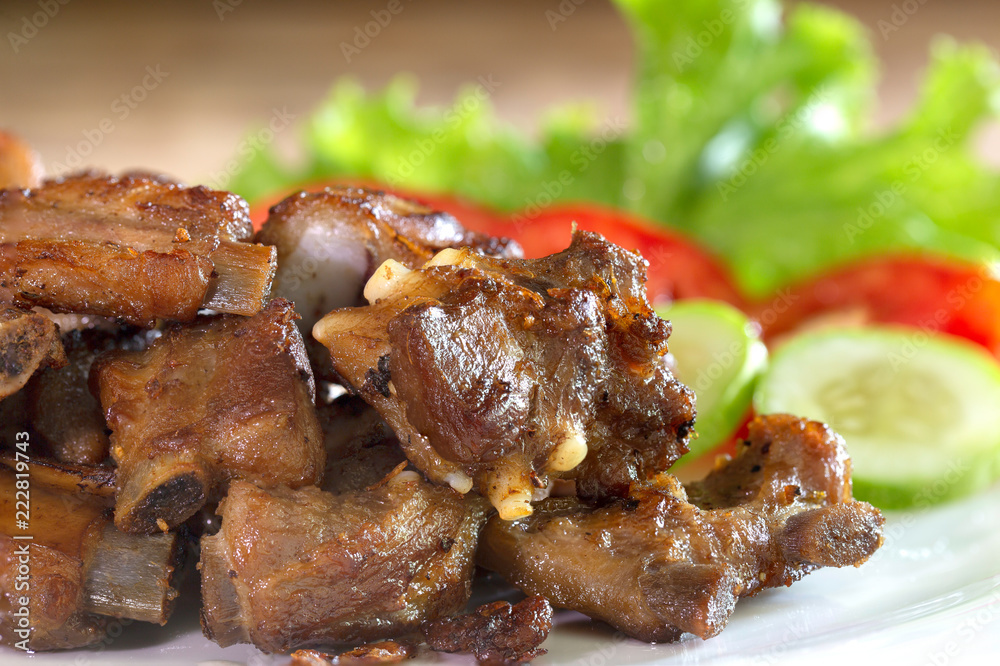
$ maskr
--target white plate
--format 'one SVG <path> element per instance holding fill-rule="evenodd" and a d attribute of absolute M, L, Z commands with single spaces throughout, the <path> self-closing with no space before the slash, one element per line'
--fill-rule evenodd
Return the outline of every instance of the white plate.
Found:
<path fill-rule="evenodd" d="M 885 546 L 861 569 L 820 570 L 787 589 L 770 590 L 740 603 L 723 634 L 707 641 L 692 638 L 677 644 L 649 645 L 625 638 L 574 613 L 558 613 L 556 627 L 544 646 L 550 653 L 534 662 L 537 666 L 618 666 L 648 664 L 792 664 L 843 663 L 925 664 L 929 666 L 996 663 L 1000 652 L 1000 487 L 959 502 L 920 512 L 888 514 Z M 220 649 L 201 635 L 195 612 L 178 613 L 166 628 L 130 625 L 104 649 L 33 655 L 27 663 L 24 656 L 7 651 L 0 653 L 0 663 L 79 666 L 127 664 L 220 666 L 224 665 L 273 666 L 288 664 L 288 657 L 263 655 L 248 645 Z M 470 657 L 429 654 L 405 664 L 475 664 Z"/>

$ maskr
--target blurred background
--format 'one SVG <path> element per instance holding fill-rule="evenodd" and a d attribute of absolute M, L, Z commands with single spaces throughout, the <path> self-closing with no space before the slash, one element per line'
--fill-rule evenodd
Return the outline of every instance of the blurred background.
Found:
<path fill-rule="evenodd" d="M 413 72 L 421 82 L 419 102 L 448 103 L 462 84 L 486 75 L 499 84 L 491 99 L 501 117 L 519 127 L 532 129 L 544 107 L 571 99 L 592 99 L 607 117 L 626 115 L 633 60 L 631 37 L 622 18 L 606 0 L 562 0 L 572 11 L 560 11 L 560 0 L 459 1 L 399 0 L 402 11 L 361 49 L 351 50 L 358 29 L 387 2 L 265 2 L 258 0 L 227 0 L 147 3 L 70 0 L 19 0 L 0 4 L 4 41 L 0 48 L 0 125 L 20 133 L 37 148 L 52 173 L 78 161 L 114 171 L 135 167 L 158 170 L 188 181 L 204 180 L 231 160 L 246 132 L 275 118 L 302 119 L 324 97 L 334 79 L 349 73 L 370 89 L 379 89 L 398 71 Z M 883 66 L 875 125 L 887 125 L 904 114 L 916 94 L 930 39 L 939 32 L 1000 47 L 1000 3 L 983 0 L 907 0 L 918 10 L 900 15 L 901 3 L 887 0 L 836 0 L 829 3 L 855 14 L 869 31 Z M 982 137 L 982 152 L 1000 164 L 1000 132 Z M 275 147 L 290 151 L 294 132 L 278 132 Z"/>

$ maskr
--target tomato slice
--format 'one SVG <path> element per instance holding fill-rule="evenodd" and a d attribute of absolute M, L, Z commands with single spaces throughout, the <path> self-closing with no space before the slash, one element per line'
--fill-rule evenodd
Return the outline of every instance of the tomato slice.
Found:
<path fill-rule="evenodd" d="M 869 323 L 897 324 L 911 326 L 929 332 L 941 332 L 962 337 L 978 343 L 1000 358 L 1000 283 L 987 267 L 946 259 L 921 256 L 894 256 L 874 258 L 846 266 L 779 292 L 771 298 L 754 306 L 754 314 L 761 325 L 766 340 L 773 342 L 798 330 L 819 327 L 829 323 L 840 325 L 863 325 Z"/>
<path fill-rule="evenodd" d="M 385 190 L 452 214 L 467 228 L 492 235 L 513 238 L 521 244 L 528 258 L 542 257 L 565 249 L 569 244 L 573 226 L 601 234 L 610 241 L 628 249 L 638 251 L 649 262 L 648 289 L 650 302 L 659 305 L 681 298 L 706 298 L 724 301 L 746 312 L 748 304 L 723 264 L 694 242 L 675 232 L 667 231 L 629 213 L 588 203 L 562 205 L 544 209 L 530 217 L 518 214 L 509 216 L 457 197 L 445 195 L 418 193 L 389 188 L 374 182 L 357 179 L 340 179 L 310 183 L 286 192 L 286 196 L 297 190 L 319 190 L 327 186 L 348 184 Z M 256 229 L 266 220 L 269 208 L 284 197 L 273 196 L 255 203 L 250 211 Z"/>

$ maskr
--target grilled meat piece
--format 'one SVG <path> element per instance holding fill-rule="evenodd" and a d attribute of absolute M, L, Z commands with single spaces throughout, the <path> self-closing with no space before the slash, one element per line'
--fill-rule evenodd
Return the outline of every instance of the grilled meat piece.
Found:
<path fill-rule="evenodd" d="M 10 188 L 22 188 L 35 187 L 41 181 L 44 171 L 38 154 L 25 142 L 13 134 L 0 130 L 0 190 Z"/>
<path fill-rule="evenodd" d="M 520 250 L 514 242 L 468 231 L 450 215 L 386 193 L 344 186 L 313 193 L 300 192 L 285 199 L 272 208 L 267 221 L 255 237 L 255 241 L 277 247 L 278 266 L 273 285 L 275 294 L 293 301 L 306 333 L 324 315 L 334 308 L 364 304 L 363 287 L 374 271 L 388 258 L 412 268 L 420 267 L 440 249 L 470 246 L 485 254 L 500 256 L 517 256 Z"/>
<path fill-rule="evenodd" d="M 645 297 L 645 260 L 591 233 L 577 232 L 567 251 L 538 260 L 494 259 L 468 250 L 444 250 L 416 271 L 388 260 L 364 287 L 370 306 L 335 310 L 315 325 L 313 335 L 328 347 L 337 373 L 379 411 L 395 431 L 409 459 L 432 480 L 466 492 L 477 486 L 506 520 L 530 514 L 533 493 L 546 487 L 550 476 L 575 478 L 578 492 L 591 499 L 627 495 L 630 483 L 665 470 L 685 452 L 695 413 L 692 393 L 674 378 L 665 362 L 669 325 L 651 311 Z"/>
<path fill-rule="evenodd" d="M 27 396 L 27 407 L 32 427 L 43 438 L 52 457 L 61 462 L 88 465 L 98 465 L 108 457 L 108 443 L 107 426 L 99 402 L 90 391 L 88 381 L 91 365 L 98 354 L 115 349 L 142 350 L 160 333 L 154 331 L 133 331 L 118 329 L 93 328 L 71 331 L 61 337 L 68 363 L 62 368 L 49 368 L 35 375 L 26 388 Z"/>
<path fill-rule="evenodd" d="M 330 363 L 326 350 L 312 342 L 311 331 L 316 322 L 333 308 L 364 305 L 363 287 L 374 271 L 386 260 L 393 259 L 411 268 L 418 268 L 442 248 L 469 246 L 484 254 L 499 256 L 520 256 L 520 248 L 514 242 L 467 231 L 453 216 L 386 193 L 351 187 L 340 187 L 313 193 L 300 192 L 282 201 L 271 209 L 268 220 L 257 234 L 255 241 L 277 247 L 278 268 L 274 278 L 273 294 L 294 301 L 296 310 L 302 317 L 300 326 L 319 375 L 329 379 Z"/>
<path fill-rule="evenodd" d="M 393 641 L 382 641 L 361 646 L 336 654 L 329 654 L 314 650 L 298 650 L 292 653 L 292 661 L 290 666 L 374 666 L 400 663 L 416 656 L 417 652 L 416 648 L 410 645 Z"/>
<path fill-rule="evenodd" d="M 468 601 L 479 533 L 487 515 L 487 504 L 476 496 L 462 497 L 450 489 L 426 483 L 415 471 L 397 471 L 376 488 L 334 496 L 317 488 L 263 490 L 247 482 L 235 482 L 219 508 L 223 523 L 218 535 L 202 538 L 203 630 L 222 646 L 247 641 L 268 652 L 341 643 L 358 643 L 398 637 L 415 631 L 422 622 L 460 611 Z"/>
<path fill-rule="evenodd" d="M 177 534 L 134 536 L 118 532 L 107 513 L 104 499 L 47 485 L 32 475 L 30 494 L 30 530 L 15 522 L 20 509 L 17 484 L 20 468 L 0 468 L 0 641 L 7 645 L 23 644 L 35 650 L 85 647 L 104 638 L 108 616 L 165 624 L 177 593 L 171 584 L 179 559 Z M 21 626 L 21 597 L 28 598 L 28 627 Z M 31 574 L 26 588 L 23 567 L 26 561 Z M 32 540 L 17 539 L 30 533 Z"/>
<path fill-rule="evenodd" d="M 283 484 L 294 487 L 319 483 L 324 467 L 323 440 L 314 407 L 314 384 L 290 302 L 277 298 L 251 318 L 228 315 L 201 319 L 190 325 L 175 325 L 145 351 L 113 351 L 101 356 L 92 367 L 92 378 L 111 431 L 111 453 L 118 465 L 118 488 L 115 520 L 120 530 L 135 533 L 147 533 L 181 524 L 207 502 L 223 495 L 231 478 L 249 479 L 265 485 Z"/>
<path fill-rule="evenodd" d="M 441 652 L 464 652 L 473 654 L 480 662 L 499 663 L 522 663 L 547 653 L 539 647 L 551 631 L 553 610 L 548 601 L 542 596 L 531 596 L 513 605 L 505 601 L 497 601 L 481 606 L 473 612 L 462 616 L 440 619 L 425 623 L 421 628 L 430 647 Z"/>
<path fill-rule="evenodd" d="M 594 510 L 571 498 L 548 499 L 532 517 L 513 523 L 490 519 L 477 557 L 480 564 L 499 573 L 527 593 L 544 595 L 556 605 L 576 610 L 606 622 L 636 638 L 648 641 L 674 641 L 685 631 L 707 639 L 722 630 L 739 599 L 769 587 L 788 585 L 820 566 L 860 565 L 881 545 L 882 516 L 876 508 L 851 498 L 850 464 L 841 438 L 821 424 L 780 415 L 760 417 L 751 424 L 749 437 L 735 459 L 685 490 L 671 475 L 661 475 L 651 485 L 635 484 L 630 497 Z"/>
<path fill-rule="evenodd" d="M 374 409 L 358 397 L 345 395 L 329 404 L 318 407 L 317 412 L 324 435 L 327 462 L 321 489 L 334 493 L 338 493 L 362 490 L 377 484 L 407 459 L 392 430 Z"/>
<path fill-rule="evenodd" d="M 58 327 L 43 315 L 15 308 L 0 308 L 0 400 L 17 393 L 27 382 L 35 372 L 46 367 L 63 367 L 67 361 L 60 339 Z"/>
<path fill-rule="evenodd" d="M 202 306 L 223 312 L 252 315 L 263 306 L 274 270 L 274 248 L 242 242 L 253 234 L 246 203 L 234 195 L 200 187 L 188 188 L 145 176 L 112 177 L 84 174 L 56 181 L 49 181 L 32 190 L 5 190 L 0 193 L 0 302 L 28 307 L 43 306 L 55 311 L 104 315 L 149 328 L 159 318 L 190 322 Z"/>

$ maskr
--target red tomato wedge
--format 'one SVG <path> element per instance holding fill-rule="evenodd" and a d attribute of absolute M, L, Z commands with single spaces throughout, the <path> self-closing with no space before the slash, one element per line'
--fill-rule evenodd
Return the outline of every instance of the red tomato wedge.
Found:
<path fill-rule="evenodd" d="M 675 232 L 670 232 L 626 212 L 587 203 L 558 206 L 544 209 L 531 217 L 516 214 L 510 217 L 474 203 L 453 196 L 417 193 L 391 189 L 369 181 L 346 179 L 308 184 L 296 189 L 319 190 L 326 186 L 349 184 L 385 190 L 401 196 L 419 201 L 432 208 L 450 213 L 469 229 L 493 235 L 513 238 L 521 244 L 528 258 L 542 257 L 565 249 L 569 243 L 573 226 L 601 234 L 610 241 L 628 249 L 638 251 L 649 262 L 648 283 L 650 302 L 658 305 L 675 299 L 690 298 L 707 298 L 725 301 L 745 311 L 748 303 L 736 286 L 724 265 L 694 242 Z M 269 207 L 284 198 L 275 196 L 256 203 L 250 214 L 257 228 L 266 220 Z"/>
<path fill-rule="evenodd" d="M 875 258 L 846 266 L 779 292 L 772 298 L 755 306 L 754 315 L 761 324 L 765 338 L 770 341 L 804 328 L 815 328 L 828 323 L 854 325 L 873 323 L 899 324 L 959 336 L 980 344 L 995 355 L 1000 356 L 1000 282 L 985 267 L 941 258 L 909 256 Z"/>

